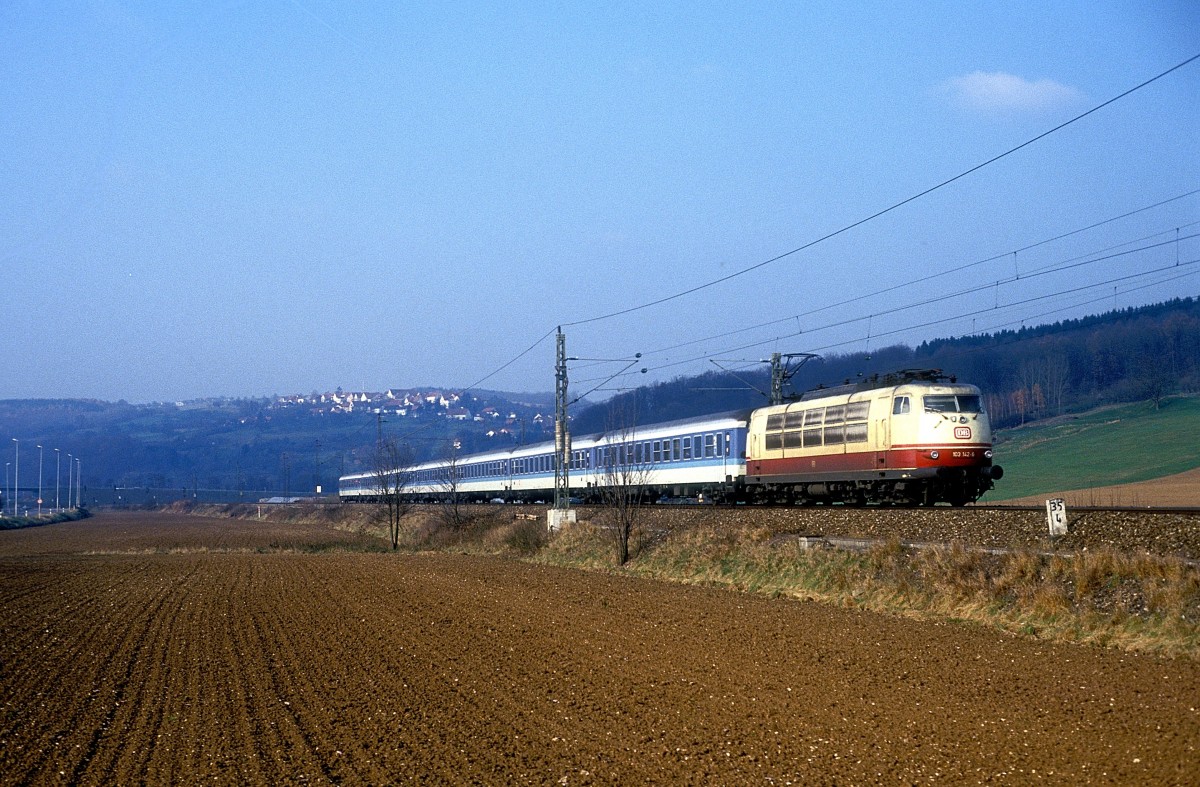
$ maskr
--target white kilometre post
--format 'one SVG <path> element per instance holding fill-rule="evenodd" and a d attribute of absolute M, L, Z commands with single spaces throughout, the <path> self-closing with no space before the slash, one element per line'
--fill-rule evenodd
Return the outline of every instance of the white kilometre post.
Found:
<path fill-rule="evenodd" d="M 1066 535 L 1069 529 L 1065 500 L 1060 498 L 1046 500 L 1047 518 L 1050 536 L 1055 537 Z"/>

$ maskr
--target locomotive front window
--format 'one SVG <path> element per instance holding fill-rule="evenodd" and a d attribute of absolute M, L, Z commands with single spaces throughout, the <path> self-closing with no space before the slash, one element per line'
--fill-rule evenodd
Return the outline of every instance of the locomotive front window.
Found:
<path fill-rule="evenodd" d="M 923 398 L 925 412 L 950 412 L 979 413 L 983 412 L 981 397 L 977 395 L 928 395 Z"/>
<path fill-rule="evenodd" d="M 956 397 L 952 395 L 928 395 L 923 397 L 924 410 L 927 412 L 956 412 L 957 408 Z"/>
<path fill-rule="evenodd" d="M 908 396 L 899 396 L 894 399 L 893 406 L 893 414 L 896 415 L 906 414 L 910 412 L 910 401 Z"/>
<path fill-rule="evenodd" d="M 957 397 L 960 412 L 975 413 L 983 413 L 982 398 L 977 395 L 960 395 Z"/>

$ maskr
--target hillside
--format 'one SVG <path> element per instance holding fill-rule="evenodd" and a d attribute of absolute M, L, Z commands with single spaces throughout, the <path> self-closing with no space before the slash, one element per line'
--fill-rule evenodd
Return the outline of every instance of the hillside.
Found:
<path fill-rule="evenodd" d="M 1200 298 L 1181 298 L 1170 302 L 1012 331 L 925 342 L 916 348 L 892 346 L 864 354 L 830 355 L 810 361 L 800 368 L 784 393 L 797 394 L 820 385 L 833 385 L 906 368 L 935 368 L 979 386 L 985 394 L 994 427 L 1009 427 L 1120 402 L 1159 401 L 1170 394 L 1200 392 Z M 715 371 L 696 377 L 682 378 L 622 394 L 606 403 L 575 414 L 576 432 L 599 430 L 606 424 L 610 407 L 635 415 L 641 424 L 765 404 L 770 384 L 765 364 L 762 369 L 730 374 Z"/>
<path fill-rule="evenodd" d="M 1089 490 L 1174 476 L 1200 467 L 1200 396 L 1166 399 L 1158 409 L 1148 402 L 1100 408 L 1081 415 L 1063 417 L 997 433 L 996 461 L 1005 468 L 1005 476 L 985 498 L 984 502 L 1040 497 L 1069 490 Z M 1108 504 L 1105 493 L 1097 492 L 1093 503 Z M 1107 497 L 1115 500 L 1117 492 L 1108 490 Z M 1076 495 L 1077 502 L 1089 502 Z M 1133 499 L 1131 492 L 1122 499 Z"/>

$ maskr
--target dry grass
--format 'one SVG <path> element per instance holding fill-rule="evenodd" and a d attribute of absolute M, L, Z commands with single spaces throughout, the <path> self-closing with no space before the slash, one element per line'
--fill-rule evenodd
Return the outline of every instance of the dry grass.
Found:
<path fill-rule="evenodd" d="M 785 596 L 914 617 L 966 621 L 1053 641 L 1083 643 L 1200 659 L 1200 569 L 1177 558 L 1124 554 L 1108 549 L 1070 554 L 1043 554 L 1025 548 L 995 555 L 958 543 L 921 550 L 906 549 L 895 539 L 858 553 L 826 548 L 803 549 L 797 540 L 772 540 L 766 531 L 696 529 L 672 534 L 630 562 L 622 571 L 665 580 L 726 587 L 773 596 Z M 542 562 L 614 570 L 610 547 L 601 532 L 585 525 L 558 535 L 535 559 Z"/>

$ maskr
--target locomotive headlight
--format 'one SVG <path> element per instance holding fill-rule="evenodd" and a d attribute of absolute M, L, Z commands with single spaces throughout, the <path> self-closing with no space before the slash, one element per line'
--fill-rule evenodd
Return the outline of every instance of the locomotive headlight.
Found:
<path fill-rule="evenodd" d="M 961 415 L 959 419 L 960 424 L 966 424 L 968 419 L 965 415 Z"/>
<path fill-rule="evenodd" d="M 935 460 L 939 459 L 940 453 L 936 450 L 932 450 L 929 455 L 931 459 Z"/>
<path fill-rule="evenodd" d="M 984 451 L 984 457 L 988 459 L 992 458 L 993 454 L 992 450 L 989 449 Z"/>

